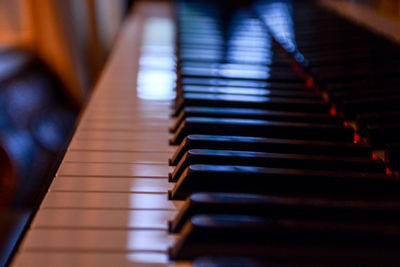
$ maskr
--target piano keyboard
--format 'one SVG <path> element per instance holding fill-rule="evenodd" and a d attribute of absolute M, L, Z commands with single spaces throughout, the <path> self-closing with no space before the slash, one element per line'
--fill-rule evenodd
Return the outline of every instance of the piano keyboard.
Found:
<path fill-rule="evenodd" d="M 400 180 L 390 172 L 398 167 L 398 136 L 387 133 L 398 129 L 397 89 L 392 85 L 398 80 L 397 55 L 398 47 L 310 3 L 291 3 L 287 1 L 259 1 L 250 6 L 243 3 L 184 1 L 176 2 L 175 11 L 169 3 L 144 1 L 136 4 L 136 11 L 126 22 L 110 60 L 85 110 L 61 165 L 12 262 L 12 266 L 107 266 L 166 265 L 261 266 L 265 264 L 398 263 L 400 193 Z M 175 67 L 173 13 L 176 13 L 177 49 L 178 58 Z M 373 151 L 386 147 L 390 162 L 379 159 Z M 170 85 L 176 80 L 170 70 L 177 68 L 176 93 Z"/>

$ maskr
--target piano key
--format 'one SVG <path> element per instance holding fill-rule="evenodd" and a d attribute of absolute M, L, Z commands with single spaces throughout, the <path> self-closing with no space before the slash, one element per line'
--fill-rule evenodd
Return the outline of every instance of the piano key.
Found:
<path fill-rule="evenodd" d="M 81 177 L 59 176 L 54 179 L 52 184 L 49 189 L 49 191 L 60 192 L 113 192 L 132 193 L 136 192 L 143 193 L 165 193 L 167 190 L 172 189 L 172 184 L 168 183 L 167 179 L 151 178 L 135 178 L 101 177 Z"/>
<path fill-rule="evenodd" d="M 385 159 L 388 163 L 388 166 L 391 170 L 398 171 L 400 170 L 400 143 L 389 143 L 385 145 Z"/>
<path fill-rule="evenodd" d="M 337 92 L 333 91 L 330 92 L 331 98 L 335 101 L 342 101 L 358 99 L 374 97 L 379 97 L 385 95 L 399 95 L 399 91 L 397 87 L 387 88 L 381 85 L 382 86 L 369 88 L 367 87 L 363 87 L 359 89 L 357 88 L 350 88 L 346 91 L 341 92 L 341 91 Z"/>
<path fill-rule="evenodd" d="M 264 120 L 286 122 L 317 123 L 326 124 L 343 125 L 344 119 L 338 116 L 332 116 L 329 114 L 297 112 L 277 111 L 265 110 L 259 109 L 237 108 L 200 107 L 199 107 L 188 106 L 188 107 L 183 108 L 177 117 L 175 125 L 170 128 L 170 132 L 175 132 L 186 117 L 203 117 L 226 118 L 260 119 Z"/>
<path fill-rule="evenodd" d="M 182 174 L 179 178 L 173 190 L 169 192 L 169 198 L 176 200 L 183 200 L 192 193 L 199 192 L 225 192 L 246 193 L 269 194 L 295 194 L 328 195 L 350 195 L 359 196 L 371 194 L 371 196 L 378 195 L 392 196 L 398 194 L 400 187 L 400 181 L 396 178 L 392 176 L 383 174 L 331 171 L 321 171 L 271 168 L 250 166 L 228 165 L 190 165 Z"/>
<path fill-rule="evenodd" d="M 13 267 L 24 267 L 28 266 L 33 267 L 52 267 L 56 266 L 60 267 L 81 266 L 88 266 L 107 267 L 116 265 L 122 267 L 128 267 L 136 264 L 141 265 L 152 264 L 168 264 L 169 262 L 167 254 L 162 252 L 131 252 L 127 253 L 113 252 L 103 253 L 105 252 L 84 252 L 86 253 L 78 252 L 61 252 L 31 251 L 19 252 L 12 264 Z M 188 263 L 173 263 L 177 266 L 186 266 Z"/>
<path fill-rule="evenodd" d="M 41 209 L 96 209 L 105 210 L 114 209 L 119 210 L 138 209 L 161 210 L 178 210 L 183 204 L 179 201 L 167 201 L 167 193 L 112 193 L 90 192 L 48 192 L 41 205 Z"/>
<path fill-rule="evenodd" d="M 45 209 L 37 215 L 32 223 L 31 228 L 34 229 L 60 229 L 64 228 L 81 230 L 86 229 L 129 230 L 137 229 L 148 230 L 167 230 L 167 221 L 173 219 L 176 215 L 177 211 L 167 210 L 131 210 L 127 211 L 123 210 L 99 210 L 95 209 L 91 210 L 69 209 Z"/>
<path fill-rule="evenodd" d="M 284 154 L 259 152 L 224 150 L 192 149 L 187 151 L 176 167 L 173 172 L 169 174 L 169 180 L 175 183 L 187 167 L 194 164 L 236 165 L 254 166 L 276 168 L 294 169 L 325 170 L 355 172 L 364 172 L 385 173 L 385 166 L 383 161 L 369 158 L 340 158 L 334 157 L 288 154 Z"/>
<path fill-rule="evenodd" d="M 395 123 L 399 121 L 400 115 L 400 111 L 396 111 L 392 112 L 378 112 L 361 114 L 357 115 L 356 122 L 359 133 L 363 136 L 366 136 L 368 131 L 368 125 L 384 124 L 389 123 Z"/>
<path fill-rule="evenodd" d="M 191 195 L 185 200 L 185 204 L 174 219 L 169 222 L 169 231 L 176 233 L 180 232 L 185 223 L 189 221 L 194 215 L 209 214 L 223 214 L 255 216 L 272 219 L 294 219 L 342 222 L 349 221 L 358 222 L 375 223 L 379 222 L 383 224 L 397 222 L 400 218 L 396 213 L 400 208 L 400 202 L 391 200 L 379 199 L 380 200 L 365 198 L 358 199 L 346 198 L 328 198 L 324 197 L 320 198 L 288 196 L 244 194 L 220 193 L 196 193 Z"/>
<path fill-rule="evenodd" d="M 383 96 L 378 98 L 377 97 L 373 98 L 365 98 L 358 100 L 357 99 L 351 100 L 347 100 L 340 103 L 340 107 L 344 112 L 348 118 L 355 118 L 355 114 L 367 113 L 371 113 L 377 111 L 400 111 L 400 106 L 399 108 L 398 101 L 400 100 L 400 96 Z"/>
<path fill-rule="evenodd" d="M 172 165 L 176 166 L 185 153 L 191 149 L 230 149 L 234 147 L 236 150 L 249 151 L 269 152 L 276 153 L 300 154 L 315 155 L 320 155 L 342 157 L 365 157 L 370 158 L 372 155 L 372 150 L 368 145 L 339 142 L 307 141 L 266 138 L 253 137 L 235 136 L 197 135 L 188 135 L 181 143 L 169 162 Z"/>
<path fill-rule="evenodd" d="M 290 81 L 299 82 L 303 79 L 297 75 L 291 74 L 285 72 L 281 72 L 270 70 L 261 70 L 231 69 L 214 69 L 195 67 L 185 67 L 180 70 L 180 74 L 185 77 L 196 77 L 217 78 L 240 79 L 268 80 L 275 81 Z"/>
<path fill-rule="evenodd" d="M 169 136 L 168 132 L 163 132 L 141 131 L 136 131 L 133 133 L 129 131 L 92 130 L 85 130 L 77 129 L 74 135 L 73 141 L 84 140 L 109 140 L 128 141 L 139 140 L 143 141 L 148 140 L 167 140 Z"/>
<path fill-rule="evenodd" d="M 64 162 L 59 168 L 57 172 L 56 176 L 100 176 L 123 177 L 156 177 L 163 178 L 167 176 L 168 171 L 171 171 L 171 167 L 165 165 L 149 164 L 140 164 L 118 163 L 108 163 L 68 162 Z"/>
<path fill-rule="evenodd" d="M 76 139 L 74 138 L 70 144 L 69 149 L 78 151 L 105 151 L 128 152 L 163 152 L 161 153 L 169 152 L 173 152 L 174 148 L 168 145 L 168 143 L 164 141 L 147 139 L 141 140 L 136 140 L 134 137 L 133 140 L 96 140 Z"/>
<path fill-rule="evenodd" d="M 98 129 L 106 129 L 126 131 L 127 130 L 131 130 L 135 131 L 145 129 L 144 130 L 165 132 L 165 130 L 169 127 L 171 122 L 167 120 L 163 121 L 152 121 L 144 122 L 144 121 L 132 123 L 127 122 L 123 121 L 119 121 L 115 120 L 111 121 L 89 120 L 85 120 L 83 125 L 79 126 L 80 130 L 91 129 L 93 130 Z"/>
<path fill-rule="evenodd" d="M 237 119 L 210 118 L 196 117 L 188 117 L 183 121 L 172 139 L 170 139 L 171 144 L 176 145 L 180 144 L 185 137 L 191 134 L 227 135 L 242 136 L 270 137 L 271 138 L 296 139 L 305 140 L 332 141 L 353 142 L 353 130 L 348 127 L 342 127 L 326 124 L 310 124 L 304 123 L 278 122 L 263 120 Z"/>
<path fill-rule="evenodd" d="M 299 82 L 281 81 L 280 82 L 274 81 L 275 82 L 269 81 L 270 82 L 255 80 L 239 80 L 231 79 L 211 78 L 213 79 L 207 78 L 182 77 L 180 80 L 180 84 L 191 85 L 217 86 L 247 87 L 260 88 L 290 88 L 298 90 L 304 90 L 308 91 L 309 89 L 305 87 L 304 83 Z"/>
<path fill-rule="evenodd" d="M 86 229 L 82 230 L 78 229 L 32 229 L 23 243 L 21 249 L 22 251 L 27 252 L 39 251 L 44 252 L 76 252 L 80 251 L 97 252 L 118 252 L 123 253 L 136 251 L 151 252 L 162 252 L 166 251 L 168 247 L 172 245 L 176 237 L 167 234 L 165 230 L 108 230 Z"/>
<path fill-rule="evenodd" d="M 387 123 L 368 125 L 368 140 L 372 146 L 377 147 L 377 148 L 382 147 L 386 143 L 392 143 L 399 142 L 400 140 L 400 125 L 399 121 L 394 123 Z"/>
<path fill-rule="evenodd" d="M 193 261 L 195 266 L 201 267 L 212 266 L 216 267 L 231 266 L 238 266 L 259 267 L 266 266 L 276 264 L 276 262 L 272 261 L 264 261 L 252 258 L 229 257 L 200 257 L 198 258 L 197 258 Z"/>
<path fill-rule="evenodd" d="M 269 96 L 291 97 L 295 97 L 316 99 L 320 99 L 320 96 L 316 95 L 314 91 L 308 90 L 310 91 L 292 89 L 288 88 L 288 89 L 283 88 L 275 89 L 268 89 L 240 87 L 232 87 L 224 86 L 226 87 L 209 86 L 189 85 L 185 85 L 181 87 L 183 93 L 200 93 L 221 94 L 244 95 Z"/>
<path fill-rule="evenodd" d="M 334 261 L 369 262 L 382 258 L 388 261 L 397 261 L 399 257 L 396 251 L 400 232 L 398 228 L 393 225 L 384 230 L 381 226 L 369 225 L 364 225 L 357 223 L 345 223 L 347 224 L 288 220 L 277 220 L 265 219 L 254 216 L 208 215 L 196 215 L 185 226 L 175 245 L 169 249 L 170 258 L 190 260 L 198 257 L 211 255 L 241 257 L 247 257 L 270 260 L 303 262 L 313 260 L 330 262 Z"/>
<path fill-rule="evenodd" d="M 103 162 L 112 163 L 132 163 L 155 164 L 166 164 L 171 154 L 170 152 L 124 152 L 102 151 L 79 151 L 69 150 L 65 155 L 63 161 L 66 162 L 88 162 L 99 163 Z"/>
<path fill-rule="evenodd" d="M 328 104 L 321 101 L 323 100 L 302 98 L 278 97 L 253 96 L 247 95 L 233 95 L 211 94 L 191 93 L 187 93 L 176 101 L 175 110 L 176 116 L 184 107 L 191 106 L 227 107 L 238 108 L 251 108 L 271 110 L 306 112 L 315 112 L 328 113 L 330 108 Z"/>

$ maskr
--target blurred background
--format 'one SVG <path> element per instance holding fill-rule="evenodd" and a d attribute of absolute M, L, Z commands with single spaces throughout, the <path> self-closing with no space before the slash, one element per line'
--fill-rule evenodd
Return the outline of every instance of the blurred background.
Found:
<path fill-rule="evenodd" d="M 47 177 L 64 150 L 72 132 L 78 114 L 100 73 L 113 44 L 124 17 L 129 9 L 130 1 L 124 0 L 71 0 L 67 1 L 61 0 L 0 0 L 0 141 L 2 173 L 0 179 L 0 208 L 31 206 L 41 185 Z"/>
<path fill-rule="evenodd" d="M 86 101 L 95 83 L 112 48 L 122 22 L 129 9 L 131 1 L 127 0 L 7 0 L 0 0 L 0 266 L 2 266 L 2 256 L 9 254 L 16 240 L 11 234 L 18 235 L 38 204 L 52 178 L 63 155 L 73 132 L 79 112 Z"/>

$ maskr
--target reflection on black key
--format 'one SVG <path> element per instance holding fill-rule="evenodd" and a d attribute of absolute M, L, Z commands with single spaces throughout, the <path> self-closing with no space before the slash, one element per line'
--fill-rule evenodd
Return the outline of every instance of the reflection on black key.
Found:
<path fill-rule="evenodd" d="M 175 113 L 178 114 L 185 106 L 198 106 L 221 107 L 251 108 L 288 111 L 309 112 L 315 112 L 328 113 L 330 108 L 328 104 L 318 99 L 297 98 L 283 97 L 268 97 L 262 96 L 240 95 L 207 94 L 193 93 L 185 93 L 183 97 L 177 100 L 175 109 Z"/>
<path fill-rule="evenodd" d="M 170 165 L 177 165 L 185 153 L 191 149 L 232 149 L 244 151 L 255 151 L 276 153 L 293 154 L 318 155 L 337 157 L 363 157 L 370 158 L 372 155 L 372 151 L 370 146 L 365 144 L 357 144 L 346 142 L 334 142 L 312 141 L 291 140 L 255 137 L 235 136 L 198 135 L 188 135 L 183 141 L 170 160 Z"/>
<path fill-rule="evenodd" d="M 192 216 L 204 214 L 238 214 L 262 217 L 268 219 L 294 219 L 326 221 L 354 221 L 368 223 L 388 223 L 399 222 L 400 218 L 400 201 L 369 198 L 360 199 L 344 198 L 330 198 L 326 197 L 318 198 L 295 196 L 282 196 L 229 193 L 196 193 L 189 196 L 186 200 L 184 205 L 176 216 L 169 224 L 169 231 L 175 233 L 180 232 L 183 226 Z"/>
<path fill-rule="evenodd" d="M 360 223 L 349 223 L 323 222 L 292 220 L 274 220 L 255 216 L 235 215 L 197 215 L 191 218 L 185 225 L 175 245 L 169 249 L 170 258 L 174 260 L 190 260 L 198 257 L 212 255 L 257 258 L 261 259 L 300 262 L 307 260 L 334 262 L 366 262 L 370 263 L 376 260 L 391 262 L 400 260 L 398 251 L 400 239 L 400 229 L 397 225 L 391 224 L 385 226 L 379 225 L 368 225 Z"/>
<path fill-rule="evenodd" d="M 201 107 L 192 107 L 190 106 L 183 109 L 178 116 L 175 125 L 170 129 L 172 133 L 178 129 L 183 120 L 188 117 L 202 117 L 225 118 L 259 119 L 263 120 L 287 122 L 313 123 L 326 124 L 343 125 L 344 118 L 337 116 L 331 116 L 330 114 L 318 113 L 292 112 L 274 111 L 258 109 L 236 108 Z"/>
<path fill-rule="evenodd" d="M 215 86 L 183 85 L 182 88 L 183 93 L 201 93 L 220 94 L 243 95 L 266 96 L 285 97 L 289 97 L 296 98 L 296 97 L 303 98 L 320 99 L 322 98 L 314 93 L 316 92 L 309 90 L 308 91 L 302 90 L 298 90 L 289 88 L 269 89 L 258 88 L 244 87 L 237 87 L 221 86 L 219 87 Z"/>
<path fill-rule="evenodd" d="M 382 160 L 369 158 L 344 158 L 320 156 L 301 155 L 291 154 L 284 154 L 259 152 L 224 150 L 192 149 L 187 151 L 170 176 L 170 181 L 176 182 L 185 169 L 189 166 L 195 164 L 241 165 L 250 166 L 254 166 L 274 168 L 299 169 L 322 170 L 342 171 L 365 172 L 385 173 L 385 166 Z"/>
<path fill-rule="evenodd" d="M 284 122 L 277 122 L 262 120 L 238 119 L 206 118 L 200 117 L 190 117 L 185 119 L 177 130 L 173 138 L 170 140 L 171 144 L 178 145 L 187 136 L 191 134 L 229 135 L 238 136 L 250 136 L 276 138 L 306 140 L 335 141 L 352 142 L 354 136 L 353 131 L 354 130 L 348 127 L 342 127 L 331 125 Z"/>
<path fill-rule="evenodd" d="M 269 194 L 277 194 L 281 193 L 290 194 L 298 194 L 302 193 L 316 195 L 351 195 L 355 196 L 364 195 L 383 195 L 387 196 L 400 193 L 400 180 L 392 176 L 382 174 L 327 171 L 296 170 L 247 166 L 217 165 L 199 165 L 190 165 L 182 174 L 170 194 L 170 199 L 184 199 L 192 193 L 199 192 L 229 192 L 246 193 Z"/>

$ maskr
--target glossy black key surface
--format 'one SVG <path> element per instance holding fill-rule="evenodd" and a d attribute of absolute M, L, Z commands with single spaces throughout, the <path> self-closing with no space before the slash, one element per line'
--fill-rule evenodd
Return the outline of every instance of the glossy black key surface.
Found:
<path fill-rule="evenodd" d="M 299 90 L 290 88 L 268 89 L 257 88 L 245 87 L 232 87 L 224 86 L 226 87 L 208 86 L 189 85 L 182 86 L 182 93 L 200 93 L 221 94 L 244 95 L 266 96 L 285 97 L 297 98 L 296 97 L 302 98 L 321 99 L 321 96 L 316 95 L 314 91 L 310 90 L 307 91 L 303 90 Z"/>
<path fill-rule="evenodd" d="M 183 120 L 188 117 L 202 117 L 225 118 L 259 119 L 263 120 L 287 122 L 316 123 L 325 124 L 343 125 L 344 119 L 339 116 L 332 116 L 329 114 L 297 112 L 291 112 L 273 111 L 257 109 L 235 108 L 202 107 L 189 107 L 191 106 L 183 108 L 177 117 L 175 125 L 169 129 L 171 132 L 175 132 L 179 127 Z"/>
<path fill-rule="evenodd" d="M 269 265 L 276 264 L 276 262 L 266 261 L 259 260 L 250 258 L 230 257 L 198 257 L 200 258 L 196 258 L 193 262 L 194 266 L 199 267 L 211 267 L 209 266 L 218 267 L 233 267 L 231 266 L 240 267 L 264 267 Z"/>
<path fill-rule="evenodd" d="M 369 223 L 391 223 L 400 221 L 400 204 L 399 200 L 391 200 L 368 198 L 355 199 L 349 198 L 331 198 L 323 197 L 319 198 L 295 196 L 288 196 L 264 195 L 229 193 L 194 193 L 187 198 L 184 205 L 173 220 L 169 222 L 169 231 L 175 233 L 180 232 L 183 226 L 192 216 L 204 214 L 237 214 L 262 217 L 268 219 L 294 219 L 326 221 L 353 221 Z"/>
<path fill-rule="evenodd" d="M 183 200 L 192 193 L 201 192 L 227 192 L 244 193 L 267 194 L 291 194 L 332 195 L 351 195 L 355 196 L 368 195 L 383 195 L 387 196 L 400 194 L 400 180 L 393 176 L 373 173 L 340 172 L 332 171 L 322 171 L 270 168 L 249 166 L 227 165 L 207 165 L 191 165 L 184 171 L 171 191 L 169 195 L 170 199 L 178 200 Z"/>
<path fill-rule="evenodd" d="M 396 171 L 400 171 L 400 143 L 388 143 L 390 144 L 386 144 L 385 151 L 385 159 L 388 163 L 388 167 L 392 170 Z"/>
<path fill-rule="evenodd" d="M 353 128 L 324 124 L 315 124 L 284 122 L 278 122 L 263 120 L 237 119 L 210 118 L 196 117 L 187 117 L 180 125 L 172 139 L 170 139 L 170 144 L 179 145 L 184 138 L 191 134 L 227 135 L 240 136 L 249 136 L 304 140 L 335 141 L 352 142 L 354 138 Z"/>
<path fill-rule="evenodd" d="M 248 64 L 229 64 L 201 63 L 191 62 L 189 63 L 183 63 L 180 69 L 179 74 L 185 77 L 201 77 L 214 78 L 246 79 L 261 80 L 291 81 L 300 82 L 304 80 L 297 74 L 293 72 L 290 68 L 284 67 L 279 68 L 260 65 Z"/>
<path fill-rule="evenodd" d="M 228 150 L 234 148 L 237 150 L 246 151 L 255 151 L 276 153 L 293 154 L 319 155 L 337 157 L 363 157 L 370 158 L 372 155 L 372 151 L 370 146 L 365 144 L 357 144 L 346 142 L 334 142 L 312 141 L 291 140 L 255 137 L 235 136 L 198 135 L 188 135 L 182 142 L 171 159 L 170 160 L 170 165 L 177 165 L 185 153 L 191 149 L 226 149 Z"/>
<path fill-rule="evenodd" d="M 349 158 L 318 156 L 291 154 L 284 154 L 260 152 L 243 151 L 223 150 L 194 149 L 187 151 L 174 170 L 169 176 L 171 182 L 176 182 L 185 169 L 189 166 L 195 164 L 241 165 L 276 168 L 295 169 L 323 170 L 342 171 L 364 172 L 385 173 L 385 166 L 382 160 L 369 158 Z"/>
<path fill-rule="evenodd" d="M 396 112 L 400 111 L 400 107 L 399 103 L 400 99 L 400 96 L 384 96 L 379 97 L 373 97 L 358 99 L 342 101 L 338 107 L 345 113 L 346 117 L 351 118 L 355 118 L 357 114 L 369 113 L 378 112 Z"/>
<path fill-rule="evenodd" d="M 368 132 L 368 126 L 371 125 L 384 124 L 391 123 L 395 123 L 400 121 L 400 111 L 388 112 L 377 112 L 379 111 L 372 113 L 359 114 L 356 119 L 357 126 L 359 133 L 363 136 L 367 136 Z"/>
<path fill-rule="evenodd" d="M 307 112 L 313 112 L 328 113 L 330 109 L 329 105 L 321 100 L 317 99 L 300 98 L 280 97 L 253 96 L 249 95 L 234 95 L 212 94 L 190 93 L 186 93 L 182 97 L 177 99 L 175 107 L 175 113 L 178 114 L 185 106 L 199 106 L 220 107 L 251 108 L 273 110 Z"/>
<path fill-rule="evenodd" d="M 391 143 L 400 142 L 400 122 L 396 122 L 394 123 L 386 123 L 371 125 L 368 126 L 368 140 L 372 146 L 376 147 L 381 148 L 383 147 L 385 143 Z"/>
<path fill-rule="evenodd" d="M 264 88 L 271 88 L 278 89 L 283 88 L 301 90 L 309 91 L 310 89 L 305 86 L 304 82 L 297 82 L 283 81 L 279 82 L 252 80 L 245 80 L 213 78 L 201 78 L 187 77 L 183 77 L 178 81 L 180 85 L 192 85 L 215 86 L 224 86 L 241 87 Z"/>
<path fill-rule="evenodd" d="M 246 257 L 275 260 L 300 262 L 316 260 L 339 262 L 343 261 L 356 262 L 373 262 L 377 260 L 387 262 L 400 259 L 398 252 L 400 237 L 400 228 L 396 225 L 391 224 L 384 227 L 380 225 L 368 225 L 360 223 L 344 223 L 292 220 L 276 220 L 253 216 L 234 216 L 227 214 L 223 215 L 195 215 L 185 225 L 175 245 L 169 249 L 170 258 L 174 260 L 190 260 L 197 257 L 214 255 L 223 256 Z"/>

